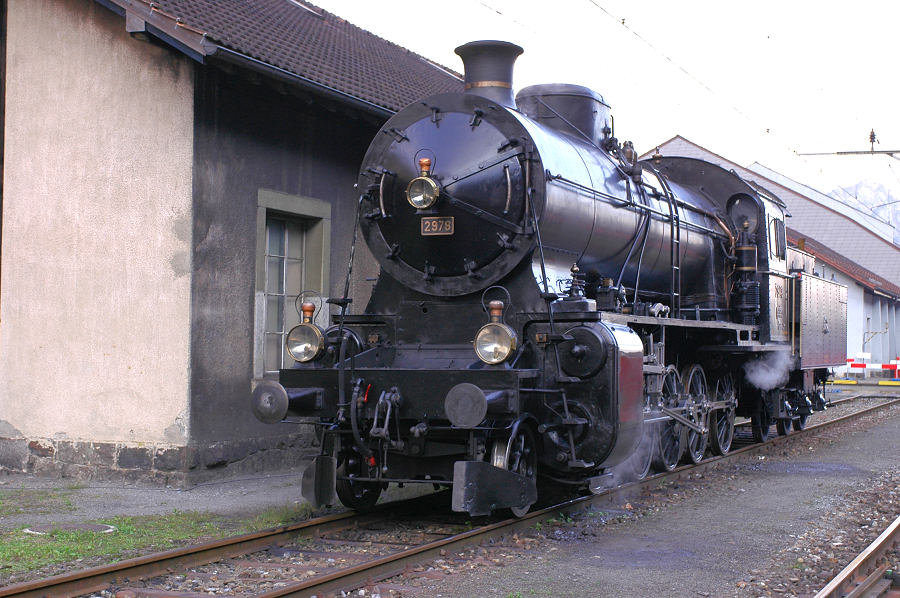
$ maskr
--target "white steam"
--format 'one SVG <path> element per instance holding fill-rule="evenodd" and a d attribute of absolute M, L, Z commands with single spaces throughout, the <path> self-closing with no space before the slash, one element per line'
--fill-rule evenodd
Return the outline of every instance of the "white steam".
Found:
<path fill-rule="evenodd" d="M 783 385 L 788 381 L 790 373 L 794 366 L 794 358 L 788 351 L 774 351 L 762 357 L 744 364 L 745 379 L 753 386 L 764 391 L 770 390 Z"/>

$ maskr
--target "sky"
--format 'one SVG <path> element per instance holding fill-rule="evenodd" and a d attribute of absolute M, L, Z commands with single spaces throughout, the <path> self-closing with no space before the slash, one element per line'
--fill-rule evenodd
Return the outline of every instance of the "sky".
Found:
<path fill-rule="evenodd" d="M 878 180 L 900 198 L 900 159 L 887 156 L 837 157 L 799 157 L 799 153 L 869 150 L 869 132 L 873 129 L 880 142 L 874 149 L 900 150 L 900 79 L 897 69 L 900 5 L 896 0 L 860 1 L 759 0 L 739 2 L 716 0 L 543 0 L 459 0 L 432 3 L 408 0 L 311 0 L 315 4 L 371 32 L 461 73 L 462 63 L 452 50 L 469 41 L 492 38 L 516 43 L 526 50 L 515 65 L 514 90 L 536 83 L 575 83 L 598 91 L 611 106 L 618 139 L 631 140 L 642 154 L 677 134 L 741 165 L 758 162 L 824 192 L 864 180 Z"/>

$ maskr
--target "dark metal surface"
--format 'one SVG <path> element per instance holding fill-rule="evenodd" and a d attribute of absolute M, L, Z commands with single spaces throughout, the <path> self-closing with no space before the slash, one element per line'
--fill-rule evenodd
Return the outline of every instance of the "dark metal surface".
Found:
<path fill-rule="evenodd" d="M 325 505 L 334 504 L 337 462 L 336 458 L 329 455 L 317 455 L 304 471 L 301 484 L 301 495 L 315 508 Z"/>
<path fill-rule="evenodd" d="M 476 385 L 466 382 L 462 382 L 452 387 L 447 393 L 444 400 L 444 408 L 451 425 L 460 428 L 469 428 L 479 425 L 488 413 L 488 400 L 484 392 Z"/>
<path fill-rule="evenodd" d="M 534 479 L 529 479 L 512 471 L 501 469 L 483 461 L 457 461 L 454 466 L 454 475 L 452 495 L 452 510 L 460 512 L 467 512 L 473 516 L 490 515 L 492 511 L 503 508 L 518 507 L 525 507 L 534 503 L 537 499 L 537 489 Z"/>
<path fill-rule="evenodd" d="M 448 94 L 428 98 L 403 110 L 385 124 L 383 131 L 403 131 L 400 137 L 382 134 L 375 137 L 363 162 L 360 190 L 370 189 L 361 222 L 361 230 L 373 254 L 386 272 L 408 287 L 433 296 L 458 296 L 484 289 L 509 273 L 533 247 L 533 241 L 525 235 L 524 197 L 526 184 L 520 157 L 524 150 L 521 144 L 510 146 L 506 141 L 523 139 L 526 135 L 509 111 L 480 96 L 464 94 Z M 417 160 L 420 156 L 432 158 L 432 175 L 441 186 L 441 199 L 429 210 L 416 210 L 405 199 L 407 182 L 419 175 Z M 454 235 L 426 236 L 420 234 L 421 218 L 454 217 Z M 380 215 L 379 193 L 375 189 L 383 187 L 384 216 Z M 483 114 L 475 127 L 470 125 L 477 113 Z M 513 200 L 507 208 L 508 193 Z M 507 186 L 507 174 L 511 184 L 511 191 Z M 371 216 L 378 205 L 377 217 Z"/>
<path fill-rule="evenodd" d="M 402 418 L 447 420 L 445 398 L 454 386 L 464 383 L 470 383 L 485 391 L 507 391 L 511 393 L 509 403 L 514 408 L 519 389 L 524 381 L 534 377 L 535 372 L 526 370 L 492 369 L 471 370 L 467 369 L 439 369 L 383 364 L 379 367 L 354 368 L 354 376 L 365 382 L 369 399 L 364 404 L 363 411 L 372 417 L 376 409 L 376 402 L 381 393 L 395 388 L 415 399 L 403 402 L 399 407 L 398 415 Z M 308 384 L 312 387 L 322 387 L 329 396 L 336 396 L 339 373 L 337 369 L 299 370 L 285 371 L 282 375 L 282 383 L 288 385 Z M 324 416 L 334 415 L 338 409 L 334 403 L 328 403 L 317 414 Z M 299 412 L 294 415 L 311 415 L 311 412 Z"/>
<path fill-rule="evenodd" d="M 691 430 L 695 447 L 706 443 L 708 404 L 702 384 L 686 397 L 677 383 L 677 370 L 693 363 L 698 370 L 734 373 L 738 414 L 764 414 L 790 426 L 791 418 L 804 416 L 823 373 L 795 369 L 772 389 L 756 388 L 741 369 L 751 359 L 766 369 L 762 353 L 791 353 L 788 305 L 790 282 L 783 235 L 784 205 L 727 170 L 700 160 L 668 157 L 638 163 L 632 143 L 618 143 L 607 124 L 608 108 L 599 95 L 578 86 L 556 85 L 532 87 L 520 94 L 520 111 L 513 108 L 506 95 L 518 46 L 480 41 L 458 49 L 466 57 L 469 93 L 433 95 L 398 112 L 375 136 L 360 167 L 358 225 L 381 270 L 363 315 L 338 320 L 357 333 L 359 351 L 349 356 L 333 342 L 320 360 L 280 372 L 288 397 L 305 397 L 322 388 L 323 406 L 291 399 L 286 413 L 293 416 L 318 416 L 326 429 L 325 451 L 338 458 L 338 495 L 362 507 L 355 495 L 406 479 L 448 480 L 459 463 L 492 463 L 503 435 L 520 424 L 534 444 L 541 473 L 564 484 L 580 484 L 627 460 L 643 438 L 645 418 L 667 433 L 667 468 L 675 467 L 681 451 L 681 429 Z M 491 315 L 510 329 L 510 357 L 499 363 L 478 360 L 470 343 L 486 320 L 489 301 L 502 301 L 503 309 Z M 483 465 L 470 465 L 460 475 L 480 481 L 456 490 L 460 508 L 489 511 L 498 488 Z M 431 190 L 422 202 L 409 195 L 410 180 Z"/>
<path fill-rule="evenodd" d="M 848 291 L 846 286 L 816 276 L 803 274 L 795 283 L 797 290 L 796 299 L 798 304 L 794 314 L 799 323 L 799 338 L 797 347 L 800 357 L 802 368 L 825 367 L 846 365 L 846 350 Z"/>
<path fill-rule="evenodd" d="M 638 236 L 644 249 L 641 267 L 641 287 L 649 293 L 667 293 L 671 274 L 670 250 L 671 226 L 667 219 L 672 201 L 680 223 L 679 262 L 684 271 L 700 272 L 708 268 L 718 248 L 712 237 L 726 238 L 728 234 L 712 216 L 718 207 L 708 193 L 696 189 L 717 181 L 731 194 L 754 191 L 737 177 L 707 162 L 693 187 L 674 183 L 667 186 L 651 173 L 649 162 L 641 182 L 647 192 L 641 191 L 622 173 L 620 163 L 592 142 L 535 122 L 529 117 L 476 96 L 450 94 L 430 97 L 399 112 L 381 129 L 388 134 L 377 135 L 363 163 L 360 187 L 369 190 L 369 206 L 361 223 L 364 236 L 384 269 L 405 285 L 432 296 L 464 295 L 487 287 L 509 272 L 535 246 L 526 221 L 526 189 L 530 188 L 537 209 L 550 285 L 558 289 L 558 281 L 567 280 L 572 262 L 597 276 L 617 276 L 623 268 L 626 285 L 637 283 L 638 260 L 624 265 L 626 255 Z M 408 182 L 418 175 L 416 160 L 420 155 L 432 158 L 434 176 L 442 186 L 442 199 L 428 211 L 418 211 L 408 205 L 403 194 Z M 421 228 L 421 217 L 455 217 L 454 234 L 436 238 L 413 233 Z M 684 295 L 703 298 L 715 292 L 708 275 L 686 278 Z M 542 99 L 537 95 L 525 95 L 523 101 L 534 103 Z M 576 96 L 603 106 L 594 96 Z M 664 197 L 668 187 L 674 195 L 671 199 Z"/>
<path fill-rule="evenodd" d="M 612 135 L 610 108 L 601 95 L 585 87 L 568 84 L 543 84 L 529 86 L 519 91 L 516 96 L 516 105 L 519 110 L 539 124 L 583 139 L 599 147 Z"/>
<path fill-rule="evenodd" d="M 512 92 L 513 65 L 517 57 L 524 52 L 522 48 L 514 44 L 501 41 L 474 41 L 458 47 L 454 51 L 463 60 L 465 75 L 464 85 L 467 93 L 481 95 L 504 106 L 514 107 Z"/>
<path fill-rule="evenodd" d="M 288 394 L 282 385 L 272 380 L 264 380 L 257 385 L 252 394 L 251 399 L 251 407 L 254 415 L 262 422 L 271 424 L 276 423 L 284 419 L 287 414 L 289 406 Z"/>

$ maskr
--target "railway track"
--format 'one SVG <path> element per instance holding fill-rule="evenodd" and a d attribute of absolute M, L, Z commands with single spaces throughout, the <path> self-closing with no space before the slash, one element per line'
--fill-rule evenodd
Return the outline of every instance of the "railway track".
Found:
<path fill-rule="evenodd" d="M 448 500 L 444 493 L 384 506 L 369 514 L 339 513 L 280 528 L 141 557 L 104 566 L 0 588 L 0 597 L 76 596 L 103 593 L 117 598 L 234 595 L 273 598 L 283 596 L 325 596 L 374 584 L 400 574 L 414 572 L 420 564 L 492 539 L 495 546 L 514 551 L 518 547 L 504 545 L 502 539 L 548 520 L 616 502 L 659 483 L 718 467 L 724 460 L 778 450 L 781 445 L 828 427 L 900 403 L 900 399 L 885 398 L 884 402 L 786 436 L 778 436 L 765 443 L 740 446 L 723 457 L 715 457 L 596 494 L 570 500 L 530 512 L 523 518 L 490 521 L 473 529 L 465 514 L 449 514 L 449 505 L 434 502 Z"/>
<path fill-rule="evenodd" d="M 829 423 L 833 419 L 839 419 L 848 414 L 852 416 L 856 412 L 850 411 L 854 402 L 866 400 L 877 401 L 885 401 L 890 400 L 890 396 L 874 394 L 859 393 L 853 395 L 831 399 L 827 404 L 828 410 L 815 414 L 816 426 Z M 750 419 L 738 418 L 735 423 L 735 433 L 732 445 L 732 453 L 737 449 L 757 444 L 752 435 Z M 771 435 L 775 434 L 775 426 L 771 426 Z"/>
<path fill-rule="evenodd" d="M 900 545 L 900 517 L 898 517 L 886 530 L 817 594 L 814 598 L 851 598 L 862 597 L 873 598 L 881 596 L 893 598 L 900 598 L 900 574 L 897 570 L 900 560 L 896 550 Z M 895 551 L 893 561 L 889 556 L 891 551 Z"/>

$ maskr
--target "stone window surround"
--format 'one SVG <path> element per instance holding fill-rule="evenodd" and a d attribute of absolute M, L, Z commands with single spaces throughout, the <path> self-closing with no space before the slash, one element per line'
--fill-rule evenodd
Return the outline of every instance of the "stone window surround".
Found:
<path fill-rule="evenodd" d="M 261 379 L 264 375 L 265 319 L 266 300 L 265 289 L 266 222 L 267 214 L 273 214 L 304 219 L 311 221 L 306 233 L 306 280 L 308 286 L 323 289 L 323 303 L 330 286 L 330 270 L 329 263 L 331 236 L 331 204 L 321 200 L 260 188 L 258 192 L 256 229 L 256 274 L 255 278 L 253 372 L 254 379 Z M 327 325 L 327 310 L 324 305 L 315 318 L 320 325 Z"/>

